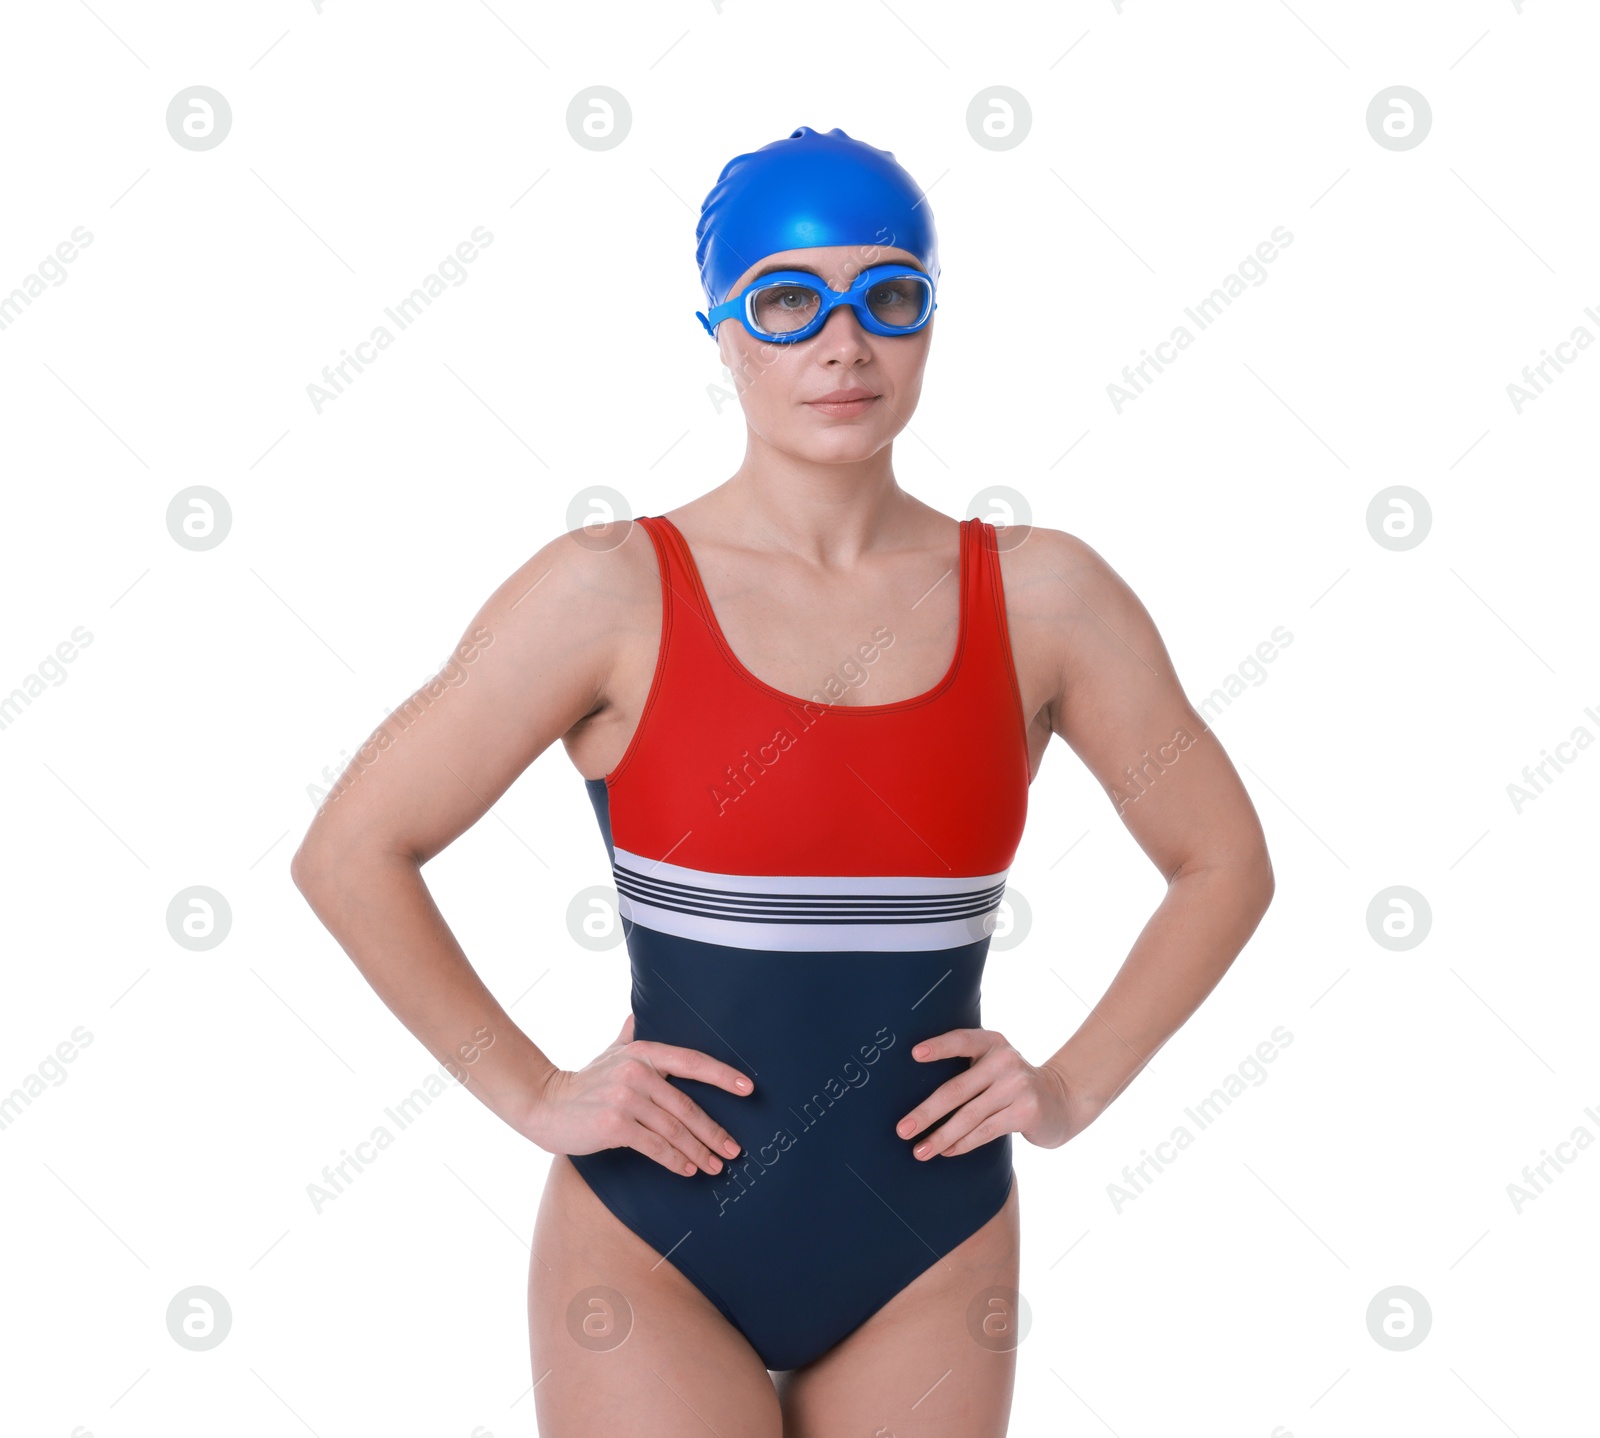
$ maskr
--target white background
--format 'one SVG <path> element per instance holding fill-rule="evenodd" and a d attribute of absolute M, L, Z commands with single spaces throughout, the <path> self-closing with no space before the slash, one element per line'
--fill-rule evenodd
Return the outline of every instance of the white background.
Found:
<path fill-rule="evenodd" d="M 83 225 L 93 241 L 0 335 L 5 516 L 0 694 L 24 684 L 78 625 L 93 639 L 1 732 L 8 961 L 0 1025 L 0 1095 L 20 1086 L 79 1025 L 93 1040 L 0 1130 L 5 1246 L 0 1429 L 25 1434 L 532 1434 L 525 1305 L 528 1240 L 549 1157 L 453 1090 L 319 1214 L 306 1187 L 435 1067 L 320 926 L 287 877 L 323 777 L 442 662 L 485 597 L 603 484 L 657 514 L 721 482 L 743 454 L 744 422 L 699 322 L 698 205 L 727 159 L 811 124 L 889 148 L 931 193 L 944 272 L 924 399 L 894 456 L 901 485 L 960 518 L 1000 484 L 1101 552 L 1148 605 L 1197 706 L 1282 625 L 1293 639 L 1214 721 L 1269 830 L 1278 894 L 1261 928 L 1213 996 L 1088 1132 L 1054 1152 L 1017 1142 L 1031 1327 L 1020 1349 L 1014 1434 L 1481 1435 L 1593 1432 L 1598 1152 L 1587 1148 L 1518 1213 L 1506 1187 L 1579 1126 L 1599 1137 L 1592 808 L 1600 758 L 1591 745 L 1517 812 L 1506 787 L 1578 728 L 1600 735 L 1594 620 L 1596 352 L 1587 350 L 1519 414 L 1506 386 L 1600 307 L 1594 196 L 1596 16 L 1574 0 L 1414 5 L 1108 3 L 782 7 L 748 0 L 615 6 L 291 4 L 16 6 L 7 17 L 0 295 Z M 475 967 L 558 1064 L 579 1067 L 613 1038 L 629 999 L 623 949 L 593 955 L 567 934 L 568 901 L 610 874 L 582 783 L 558 745 L 424 875 Z M 1033 912 L 1024 942 L 990 958 L 983 1017 L 1039 1062 L 1077 1028 L 1161 895 L 1161 882 L 1069 748 L 1047 753 L 1011 881 Z M 306 388 L 480 224 L 494 241 L 421 319 L 320 414 Z M 1106 388 L 1281 224 L 1294 242 L 1192 347 L 1119 414 Z M 1282 1024 L 1293 1044 L 1180 1158 L 1119 1212 L 1107 1189 Z M 225 142 L 194 153 L 168 136 L 166 106 L 192 84 L 220 90 L 233 110 Z M 220 1346 L 192 1353 L 167 1334 L 167 1304 L 192 1284 L 224 1294 L 233 1324 Z M 1433 110 L 1425 142 L 1394 152 L 1368 134 L 1368 102 L 1393 84 L 1420 90 Z M 220 891 L 232 911 L 226 941 L 197 953 L 169 937 L 167 905 L 194 884 Z M 1395 884 L 1420 892 L 1432 913 L 1423 941 L 1396 952 L 1370 936 L 1368 904 Z M 173 541 L 167 506 L 193 484 L 226 496 L 232 528 L 203 553 Z M 1393 484 L 1420 491 L 1432 513 L 1423 542 L 1397 551 L 1372 538 L 1368 506 Z M 1397 1284 L 1427 1300 L 1427 1338 L 1399 1353 L 1369 1335 L 1368 1304 Z M 626 97 L 630 133 L 605 152 L 573 140 L 568 105 L 597 84 Z M 999 85 L 1027 99 L 1027 138 L 1005 151 L 975 141 L 968 107 Z"/>

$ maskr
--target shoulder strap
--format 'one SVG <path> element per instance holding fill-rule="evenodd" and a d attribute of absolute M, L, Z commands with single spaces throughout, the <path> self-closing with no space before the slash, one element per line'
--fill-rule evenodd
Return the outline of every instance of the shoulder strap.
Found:
<path fill-rule="evenodd" d="M 997 530 L 993 524 L 976 517 L 964 522 L 971 527 L 972 563 L 968 599 L 971 605 L 967 615 L 967 649 L 962 666 L 973 670 L 979 681 L 997 695 L 1009 693 L 1020 716 L 1022 706 L 1007 618 Z"/>
<path fill-rule="evenodd" d="M 701 602 L 691 558 L 674 525 L 658 516 L 640 516 L 637 522 L 644 526 L 655 546 L 662 590 L 664 644 L 661 653 L 662 668 L 670 664 L 675 671 L 690 671 L 702 684 L 718 667 L 724 667 Z"/>

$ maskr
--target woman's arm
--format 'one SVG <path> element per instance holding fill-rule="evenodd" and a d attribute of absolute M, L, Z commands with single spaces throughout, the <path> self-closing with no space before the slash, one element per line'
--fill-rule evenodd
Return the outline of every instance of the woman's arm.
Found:
<path fill-rule="evenodd" d="M 924 1062 L 964 1055 L 972 1062 L 903 1118 L 896 1130 L 908 1139 L 950 1115 L 912 1151 L 919 1160 L 964 1153 L 1006 1132 L 1018 1132 L 1039 1147 L 1056 1148 L 1092 1123 L 1204 1000 L 1251 936 L 1270 901 L 1275 886 L 1261 826 L 1247 793 L 1217 739 L 1188 703 L 1152 619 L 1133 592 L 1092 548 L 1060 530 L 1035 529 L 1006 564 L 1007 614 L 1021 673 L 1047 675 L 1042 713 L 1101 783 L 1122 821 L 1168 882 L 1166 895 L 1141 932 L 1108 989 L 1076 1032 L 1043 1064 L 1030 1064 L 997 1030 L 954 1030 L 913 1046 L 912 1057 Z"/>
<path fill-rule="evenodd" d="M 1038 531 L 1054 583 L 1056 685 L 1049 704 L 1050 728 L 1067 742 L 1100 783 L 1126 827 L 1167 881 L 1167 892 L 1136 940 L 1111 984 L 1079 1028 L 1045 1064 L 1060 1074 L 1085 1126 L 1117 1096 L 1212 991 L 1256 928 L 1274 894 L 1274 880 L 1263 832 L 1252 802 L 1217 737 L 1189 704 L 1156 627 L 1140 600 L 1098 553 L 1078 539 L 1056 531 Z"/>
<path fill-rule="evenodd" d="M 318 811 L 290 865 L 294 883 L 385 1003 L 424 1045 L 497 1114 L 515 1127 L 524 1122 L 538 1083 L 556 1066 L 520 1031 L 474 972 L 420 876 L 420 867 L 476 822 L 535 758 L 599 704 L 617 637 L 597 621 L 601 575 L 619 556 L 593 553 L 563 535 L 548 543 L 489 596 L 441 673 L 390 714 L 357 753 Z M 479 1050 L 471 1065 L 463 1064 L 462 1046 Z"/>
<path fill-rule="evenodd" d="M 593 547 L 564 534 L 546 545 L 498 588 L 479 611 L 444 671 L 386 719 L 362 748 L 319 810 L 290 866 L 295 884 L 386 1005 L 436 1058 L 509 1125 L 553 1152 L 582 1153 L 626 1143 L 677 1170 L 721 1167 L 704 1146 L 729 1137 L 661 1073 L 684 1074 L 739 1091 L 733 1069 L 694 1051 L 631 1041 L 631 1015 L 616 1043 L 582 1072 L 564 1072 L 514 1023 L 474 971 L 427 890 L 419 868 L 475 823 L 540 753 L 608 702 L 608 684 L 620 654 L 644 641 L 653 655 L 660 633 L 659 581 L 653 561 L 623 547 L 651 544 L 636 525 L 619 545 Z"/>

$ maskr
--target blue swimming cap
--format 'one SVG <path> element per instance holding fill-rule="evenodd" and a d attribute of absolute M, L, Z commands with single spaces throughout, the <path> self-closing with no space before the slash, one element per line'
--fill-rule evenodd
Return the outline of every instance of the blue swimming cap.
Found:
<path fill-rule="evenodd" d="M 824 134 L 804 125 L 787 137 L 731 159 L 703 203 L 697 230 L 697 259 L 710 305 L 722 303 L 741 274 L 767 256 L 785 250 L 815 246 L 858 245 L 900 248 L 914 255 L 936 284 L 939 276 L 936 233 L 930 204 L 922 190 L 890 153 L 856 140 L 837 127 Z"/>

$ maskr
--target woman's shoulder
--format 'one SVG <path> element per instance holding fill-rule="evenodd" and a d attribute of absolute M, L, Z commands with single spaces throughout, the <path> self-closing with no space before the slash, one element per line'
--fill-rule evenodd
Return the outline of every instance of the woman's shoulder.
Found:
<path fill-rule="evenodd" d="M 1030 630 L 1037 630 L 1037 642 L 1048 647 L 1061 645 L 1080 629 L 1099 630 L 1108 627 L 1119 634 L 1146 627 L 1150 621 L 1136 593 L 1108 559 L 1078 534 L 1039 525 L 1012 525 L 996 528 L 1001 580 L 1014 633 L 1020 639 Z"/>
<path fill-rule="evenodd" d="M 1114 572 L 1104 557 L 1082 538 L 1064 530 L 1025 523 L 995 526 L 995 538 L 1004 577 L 1028 586 L 1052 585 L 1056 590 L 1069 589 L 1078 580 L 1097 581 Z"/>
<path fill-rule="evenodd" d="M 545 577 L 558 581 L 558 586 L 603 599 L 609 596 L 626 601 L 642 593 L 648 595 L 658 587 L 657 555 L 645 525 L 633 519 L 623 519 L 569 529 L 548 539 L 524 564 L 519 572 L 542 583 Z"/>
<path fill-rule="evenodd" d="M 626 519 L 570 529 L 550 537 L 498 586 L 485 611 L 497 630 L 536 650 L 585 646 L 606 651 L 619 636 L 651 621 L 652 611 L 659 611 L 661 586 L 655 549 L 644 525 Z"/>

